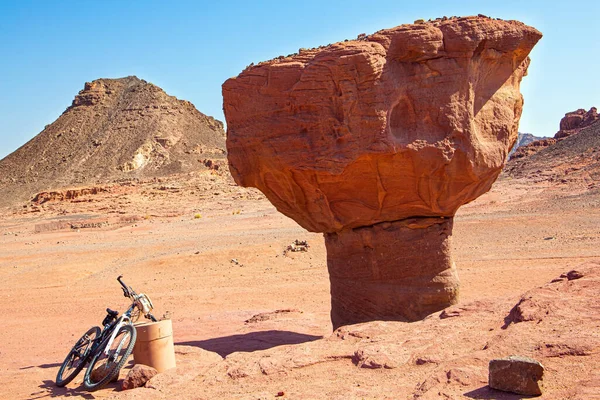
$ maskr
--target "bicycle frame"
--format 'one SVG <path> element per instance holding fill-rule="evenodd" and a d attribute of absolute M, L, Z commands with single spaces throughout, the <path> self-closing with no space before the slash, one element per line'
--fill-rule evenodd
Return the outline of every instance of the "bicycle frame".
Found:
<path fill-rule="evenodd" d="M 121 275 L 117 279 L 122 287 L 124 296 L 131 300 L 131 305 L 122 315 L 118 316 L 119 312 L 106 308 L 107 313 L 100 326 L 90 328 L 76 343 L 63 362 L 57 374 L 56 385 L 62 387 L 70 383 L 85 366 L 89 362 L 84 379 L 84 386 L 91 391 L 100 389 L 108 384 L 110 379 L 117 375 L 132 352 L 135 344 L 136 333 L 133 321 L 143 314 L 146 319 L 156 322 L 156 318 L 152 314 L 153 304 L 149 297 L 142 293 L 138 294 L 129 286 L 124 283 Z M 92 377 L 92 372 L 99 369 L 93 369 L 97 362 L 104 363 L 105 368 L 99 372 L 102 376 L 97 379 Z M 116 348 L 111 349 L 115 341 L 119 341 Z M 106 360 L 102 359 L 106 355 Z M 123 336 L 119 337 L 120 332 Z"/>
<path fill-rule="evenodd" d="M 128 316 L 129 312 L 124 313 L 126 314 L 121 315 L 113 328 L 107 344 L 104 349 L 104 353 L 107 357 L 111 349 L 111 346 L 121 327 L 127 324 L 132 324 L 131 320 Z M 120 352 L 122 344 L 122 342 L 117 349 L 116 353 Z"/>

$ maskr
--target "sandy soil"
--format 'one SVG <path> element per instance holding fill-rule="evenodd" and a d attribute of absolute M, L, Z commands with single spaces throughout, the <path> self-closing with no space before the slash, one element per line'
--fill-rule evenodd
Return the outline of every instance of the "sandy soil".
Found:
<path fill-rule="evenodd" d="M 521 398 L 489 391 L 482 373 L 488 360 L 478 358 L 476 379 L 459 379 L 448 393 L 422 389 L 436 370 L 409 365 L 390 369 L 359 369 L 349 357 L 335 354 L 341 332 L 333 333 L 329 319 L 329 289 L 323 236 L 307 232 L 278 212 L 255 191 L 237 188 L 224 177 L 203 176 L 176 182 L 152 182 L 68 202 L 50 202 L 40 206 L 5 211 L 0 217 L 0 314 L 4 316 L 0 337 L 0 399 L 37 399 L 66 396 L 92 399 L 114 397 L 141 398 L 416 398 Z M 526 291 L 542 285 L 585 262 L 600 260 L 600 194 L 575 185 L 559 186 L 506 179 L 496 183 L 492 191 L 459 211 L 454 224 L 453 246 L 462 284 L 460 305 L 471 305 L 490 316 L 455 322 L 452 329 L 443 328 L 445 319 L 430 319 L 423 324 L 371 325 L 367 328 L 419 339 L 426 328 L 444 342 L 468 352 L 470 340 L 491 330 Z M 53 385 L 57 370 L 72 344 L 89 327 L 100 323 L 107 307 L 123 311 L 128 305 L 115 279 L 120 273 L 133 288 L 151 295 L 158 316 L 168 311 L 172 316 L 179 369 L 149 388 L 119 393 L 116 384 L 90 394 L 80 386 L 83 373 L 64 390 Z M 597 348 L 574 362 L 570 355 L 550 359 L 552 370 L 545 380 L 550 398 L 558 398 L 573 384 L 565 372 L 571 364 L 579 371 L 599 363 Z M 289 353 L 295 366 L 283 368 L 278 360 L 276 374 L 263 364 L 266 357 L 279 360 Z M 309 252 L 284 254 L 285 248 L 296 239 L 309 241 Z M 451 360 L 463 370 L 471 364 L 459 364 L 442 344 L 436 357 Z M 261 322 L 246 322 L 254 315 L 286 309 Z M 299 361 L 298 354 L 322 354 L 313 362 Z M 509 341 L 497 350 L 512 353 Z M 248 372 L 254 364 L 261 366 L 261 373 Z M 61 226 L 57 221 L 72 223 L 75 228 Z M 527 348 L 515 345 L 515 351 Z"/>

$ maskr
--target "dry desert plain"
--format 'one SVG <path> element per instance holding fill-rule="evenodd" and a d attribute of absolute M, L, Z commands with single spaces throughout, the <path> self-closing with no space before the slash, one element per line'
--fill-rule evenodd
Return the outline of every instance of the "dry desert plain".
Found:
<path fill-rule="evenodd" d="M 454 223 L 453 248 L 461 282 L 460 304 L 415 323 L 379 321 L 340 328 L 333 333 L 329 318 L 330 302 L 326 257 L 322 234 L 309 233 L 278 212 L 257 190 L 238 188 L 227 174 L 208 171 L 170 180 L 154 180 L 125 185 L 109 185 L 99 194 L 4 210 L 0 217 L 0 314 L 4 317 L 0 331 L 0 399 L 45 399 L 54 397 L 140 399 L 355 399 L 435 399 L 439 398 L 514 399 L 523 397 L 487 388 L 487 364 L 493 358 L 516 354 L 534 357 L 546 367 L 544 399 L 587 399 L 600 396 L 600 277 L 596 263 L 600 261 L 600 193 L 577 183 L 560 184 L 501 178 L 490 192 L 460 209 Z M 156 314 L 171 313 L 178 367 L 155 377 L 143 388 L 120 392 L 120 381 L 92 394 L 81 387 L 83 373 L 64 389 L 53 386 L 57 370 L 74 341 L 91 326 L 100 323 L 107 307 L 123 311 L 128 305 L 115 279 L 120 273 L 132 287 L 153 297 Z M 296 239 L 309 241 L 309 252 L 283 252 Z M 583 272 L 583 278 L 572 280 L 559 276 L 573 269 Z M 508 314 L 524 295 L 519 318 Z M 120 372 L 123 379 L 133 362 Z"/>

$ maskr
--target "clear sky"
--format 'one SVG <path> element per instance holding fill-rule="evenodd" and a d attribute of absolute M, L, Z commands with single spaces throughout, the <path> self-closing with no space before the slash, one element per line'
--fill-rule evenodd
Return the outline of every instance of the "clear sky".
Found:
<path fill-rule="evenodd" d="M 0 159 L 15 150 L 40 132 L 63 112 L 86 81 L 135 75 L 162 87 L 167 93 L 192 102 L 202 112 L 223 120 L 221 85 L 227 78 L 235 76 L 248 64 L 295 52 L 301 47 L 315 47 L 421 19 L 482 14 L 494 17 L 520 20 L 539 29 L 545 35 L 532 52 L 532 64 L 521 86 L 526 102 L 519 131 L 551 136 L 557 131 L 560 118 L 568 111 L 600 105 L 600 22 L 594 3 L 576 3 L 565 1 L 494 0 L 462 1 L 434 0 L 406 1 L 399 0 L 293 1 L 111 1 L 56 1 L 0 0 Z"/>

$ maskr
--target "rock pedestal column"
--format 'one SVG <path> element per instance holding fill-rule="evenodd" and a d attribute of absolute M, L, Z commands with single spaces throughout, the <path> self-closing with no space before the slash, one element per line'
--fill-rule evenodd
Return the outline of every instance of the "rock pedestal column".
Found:
<path fill-rule="evenodd" d="M 393 222 L 386 222 L 366 227 L 324 234 L 331 287 L 331 318 L 334 329 L 344 325 L 374 320 L 396 320 L 415 321 L 457 302 L 459 284 L 455 266 L 451 255 L 450 242 L 453 218 L 415 218 Z"/>

